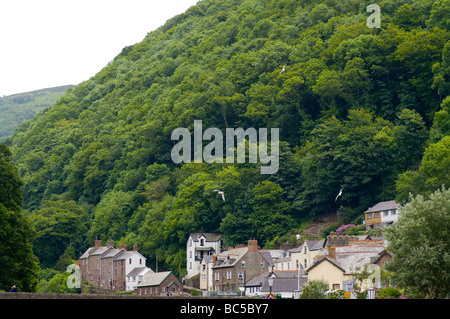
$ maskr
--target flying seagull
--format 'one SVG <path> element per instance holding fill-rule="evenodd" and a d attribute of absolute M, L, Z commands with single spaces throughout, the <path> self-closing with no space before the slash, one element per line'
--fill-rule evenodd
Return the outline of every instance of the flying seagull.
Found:
<path fill-rule="evenodd" d="M 282 70 L 280 71 L 279 75 L 281 75 L 284 71 L 285 73 L 285 66 L 287 65 L 284 65 Z"/>
<path fill-rule="evenodd" d="M 225 199 L 224 192 L 219 190 L 214 190 L 215 192 L 219 192 L 217 193 L 222 195 L 223 202 L 224 201 L 225 203 Z"/>
<path fill-rule="evenodd" d="M 338 197 L 342 195 L 342 191 L 343 189 L 342 187 L 339 193 L 336 197 L 335 202 L 337 201 Z"/>

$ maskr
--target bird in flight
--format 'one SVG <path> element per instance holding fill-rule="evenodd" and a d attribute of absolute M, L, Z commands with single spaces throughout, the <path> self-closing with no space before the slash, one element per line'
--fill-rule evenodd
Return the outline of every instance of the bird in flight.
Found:
<path fill-rule="evenodd" d="M 225 202 L 225 199 L 224 192 L 219 190 L 214 190 L 215 192 L 219 192 L 217 193 L 221 195 L 224 202 Z"/>
<path fill-rule="evenodd" d="M 335 202 L 337 201 L 338 197 L 342 195 L 342 191 L 343 189 L 342 187 L 339 193 L 336 197 Z"/>
<path fill-rule="evenodd" d="M 280 76 L 284 71 L 285 73 L 285 66 L 286 66 L 285 64 L 279 74 Z"/>

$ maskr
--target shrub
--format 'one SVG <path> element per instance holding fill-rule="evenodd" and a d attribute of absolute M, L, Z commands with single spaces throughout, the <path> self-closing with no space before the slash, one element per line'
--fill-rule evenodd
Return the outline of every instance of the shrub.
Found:
<path fill-rule="evenodd" d="M 401 296 L 403 294 L 397 289 L 392 287 L 388 287 L 383 289 L 378 292 L 378 298 L 381 299 L 391 299 L 396 298 Z"/>

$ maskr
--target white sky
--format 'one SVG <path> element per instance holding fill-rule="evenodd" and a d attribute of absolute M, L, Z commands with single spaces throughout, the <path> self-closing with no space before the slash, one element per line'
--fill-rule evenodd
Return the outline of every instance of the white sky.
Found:
<path fill-rule="evenodd" d="M 120 53 L 123 47 L 137 43 L 143 40 L 147 33 L 163 25 L 165 21 L 176 15 L 184 12 L 191 6 L 196 4 L 199 0 L 0 0 L 0 96 L 8 95 L 68 84 L 77 84 L 88 79 L 98 72 Z"/>

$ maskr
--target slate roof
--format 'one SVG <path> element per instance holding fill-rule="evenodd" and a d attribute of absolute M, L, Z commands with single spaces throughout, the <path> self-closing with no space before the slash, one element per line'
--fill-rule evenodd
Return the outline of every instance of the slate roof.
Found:
<path fill-rule="evenodd" d="M 325 240 L 320 240 L 316 241 L 310 240 L 308 242 L 308 240 L 303 243 L 303 244 L 296 248 L 290 251 L 294 253 L 299 252 L 301 252 L 304 244 L 306 244 L 309 250 L 312 251 L 321 250 L 319 249 L 323 248 Z"/>
<path fill-rule="evenodd" d="M 194 242 L 195 240 L 195 242 L 199 241 L 199 237 L 202 235 L 204 235 L 206 239 L 207 242 L 214 242 L 219 240 L 222 238 L 222 234 L 218 233 L 209 233 L 201 232 L 197 232 L 195 233 L 191 233 L 190 235 Z"/>
<path fill-rule="evenodd" d="M 284 277 L 275 277 L 273 281 L 272 292 L 272 293 L 293 292 L 297 290 L 298 290 L 298 277 L 292 277 L 288 278 Z M 268 283 L 267 276 L 266 278 L 263 282 L 261 288 L 261 292 L 269 292 L 270 288 Z M 306 277 L 300 277 L 300 287 L 308 282 Z"/>
<path fill-rule="evenodd" d="M 389 201 L 386 201 L 377 203 L 376 205 L 372 207 L 365 211 L 365 213 L 376 212 L 377 212 L 394 209 L 398 209 L 399 207 L 399 205 L 393 200 Z"/>
<path fill-rule="evenodd" d="M 132 277 L 137 276 L 143 272 L 144 270 L 149 269 L 150 272 L 153 273 L 150 268 L 146 267 L 137 267 L 133 269 L 126 275 L 128 277 Z"/>
<path fill-rule="evenodd" d="M 248 247 L 245 247 L 241 248 L 237 248 L 228 250 L 221 253 L 217 255 L 217 264 L 212 266 L 214 267 L 213 268 L 225 267 L 229 267 L 233 266 L 247 253 L 248 249 Z"/>
<path fill-rule="evenodd" d="M 138 285 L 138 287 L 153 286 L 159 286 L 171 273 L 171 271 L 167 271 L 165 272 L 149 273 L 145 274 L 143 279 Z"/>

